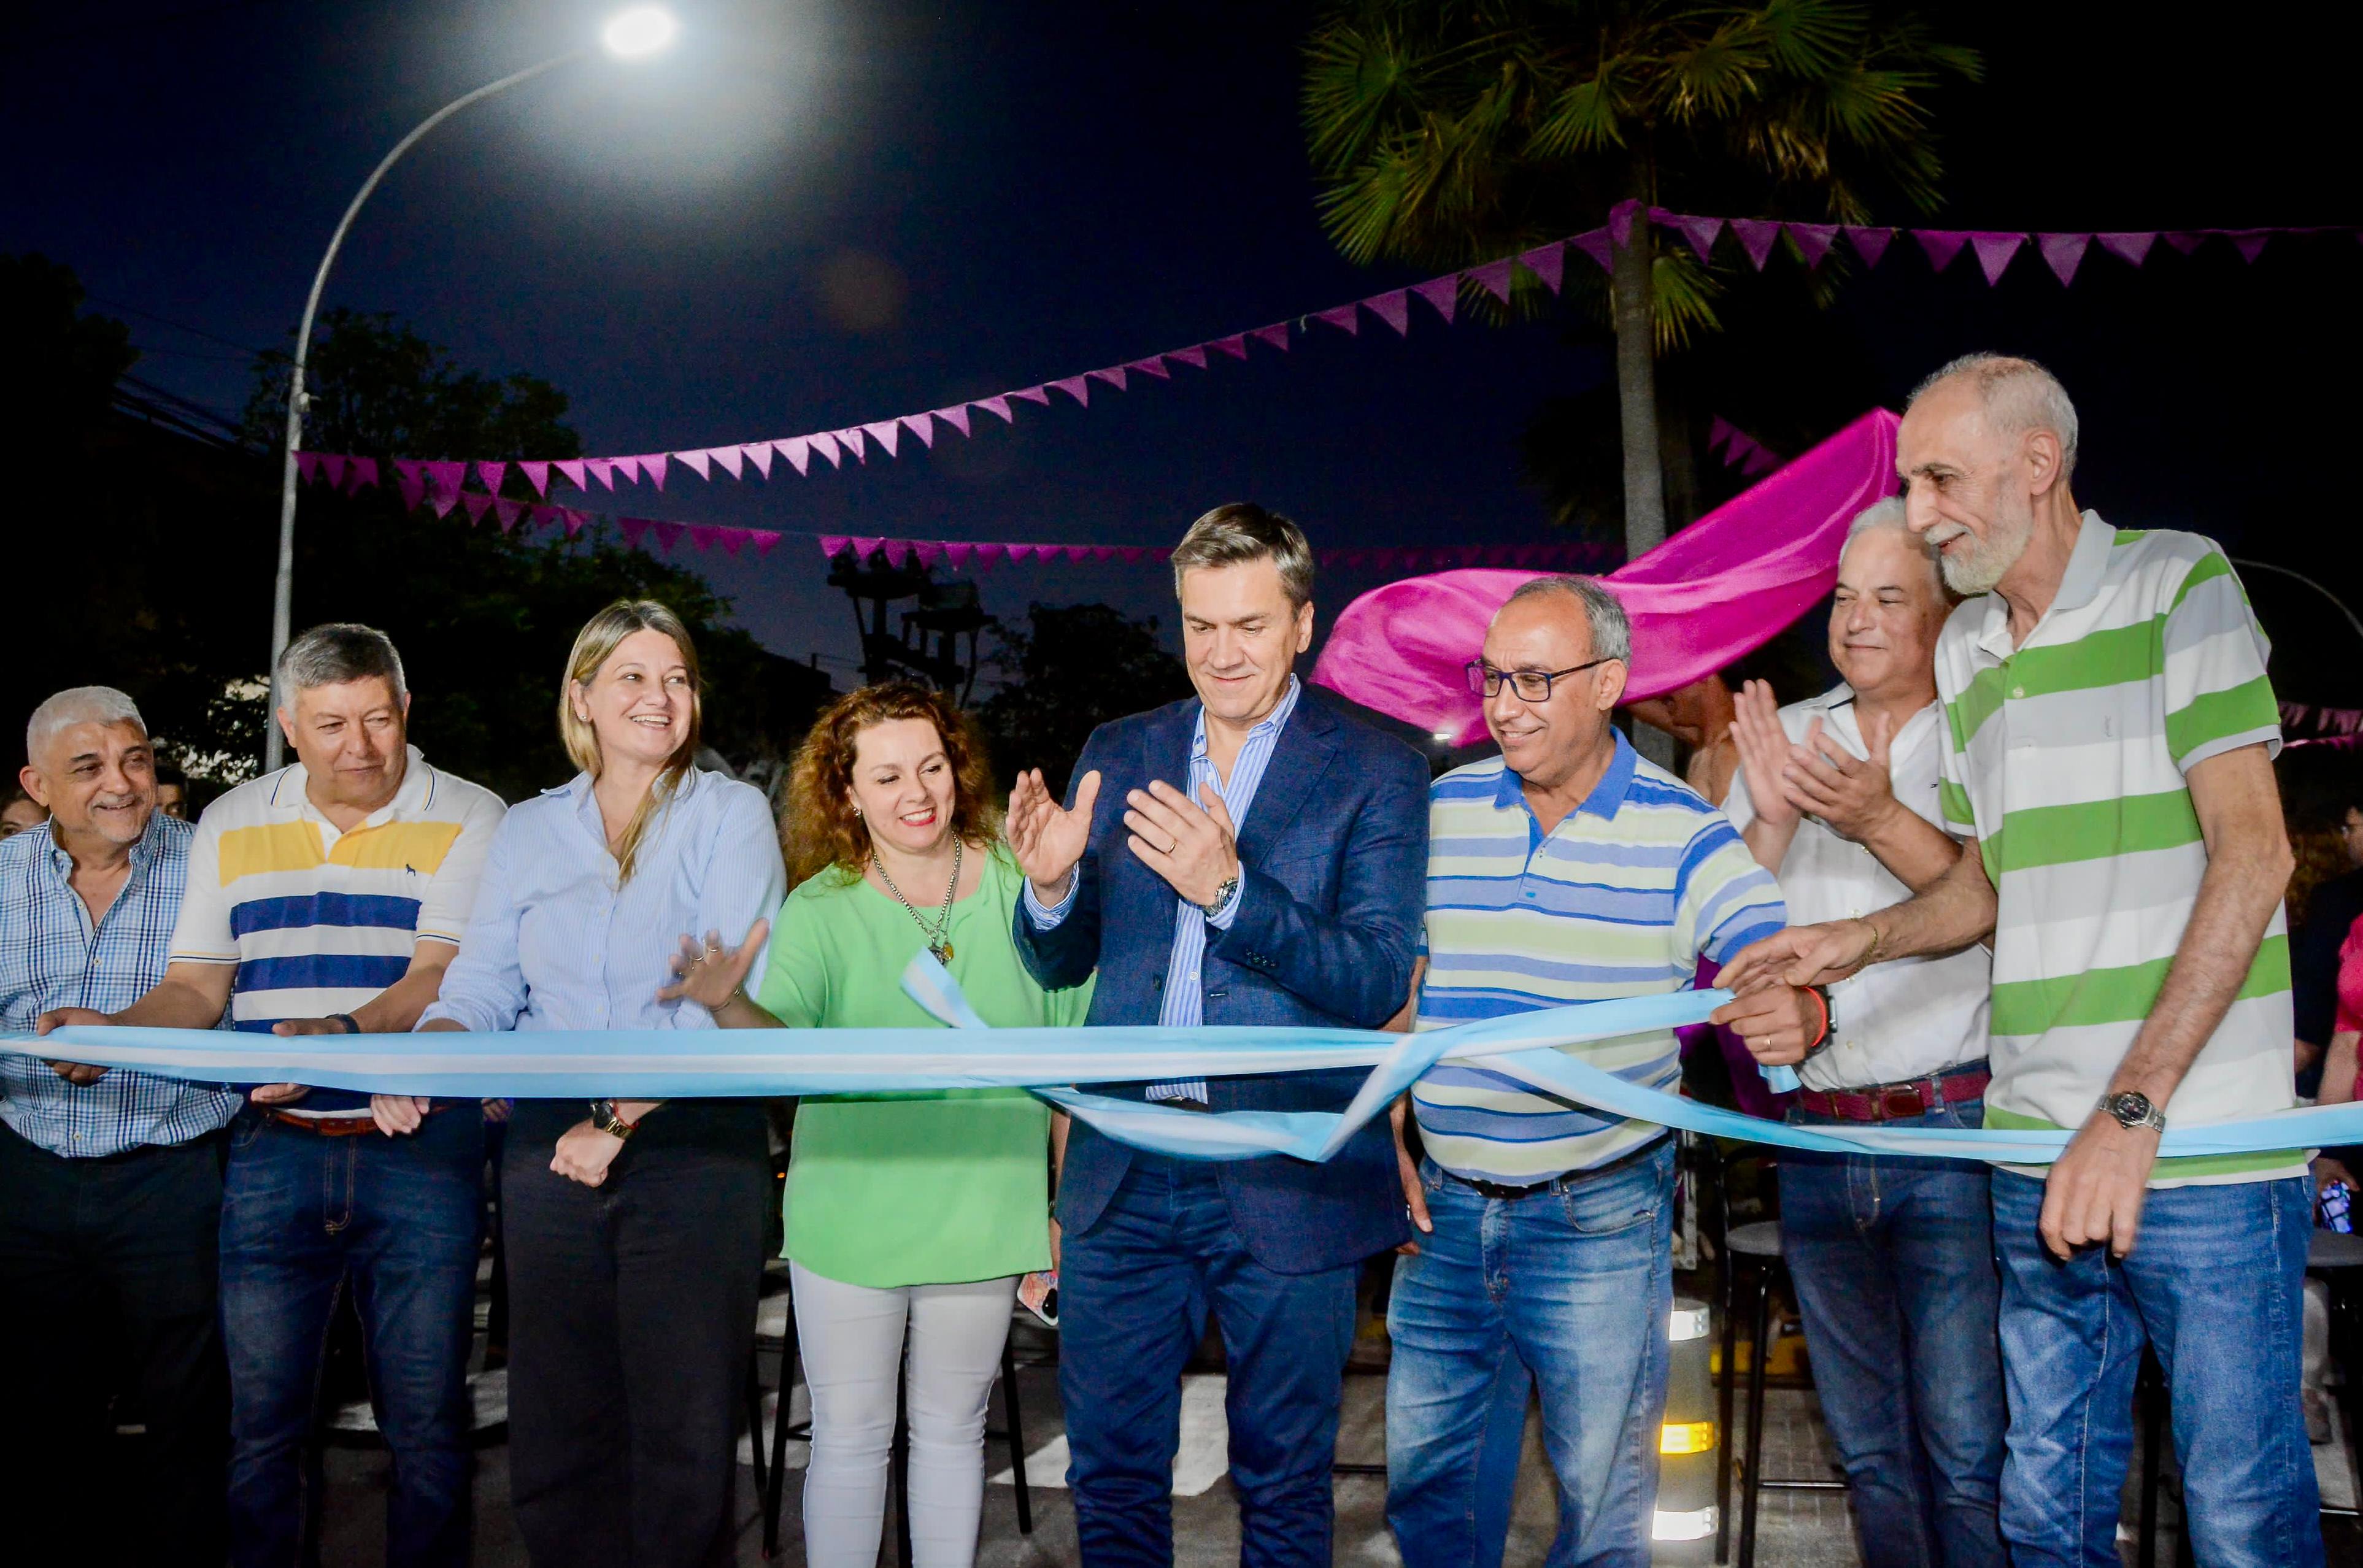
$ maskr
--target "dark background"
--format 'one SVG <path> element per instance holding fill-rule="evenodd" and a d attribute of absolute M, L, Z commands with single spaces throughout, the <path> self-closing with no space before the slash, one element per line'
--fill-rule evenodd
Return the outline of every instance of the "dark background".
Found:
<path fill-rule="evenodd" d="M 594 58 L 462 114 L 407 158 L 365 210 L 328 290 L 328 304 L 392 312 L 472 367 L 542 374 L 570 393 L 586 451 L 624 453 L 760 438 L 872 420 L 1070 373 L 1332 304 L 1405 280 L 1342 263 L 1316 226 L 1295 100 L 1304 5 L 682 1 L 683 44 L 661 61 L 623 68 Z M 613 6 L 571 0 L 94 4 L 17 17 L 0 42 L 0 251 L 39 250 L 76 269 L 99 309 L 131 324 L 142 379 L 233 416 L 250 391 L 248 351 L 284 342 L 329 228 L 375 158 L 424 114 L 466 88 L 581 40 Z M 1541 539 L 1547 513 L 1521 463 L 1521 441 L 1545 403 L 1598 387 L 1606 369 L 1597 330 L 1578 319 L 1447 329 L 1418 315 L 1410 340 L 1318 332 L 1291 353 L 1021 414 L 1019 425 L 806 480 L 703 484 L 684 473 L 618 510 L 810 531 L 1159 543 L 1214 502 L 1248 496 L 1292 512 L 1326 545 Z M 2121 525 L 2192 527 L 2353 595 L 2343 453 L 2363 407 L 2350 371 L 2363 345 L 2363 246 L 2329 237 L 2276 242 L 2252 268 L 2222 243 L 2136 271 L 2095 249 L 2068 291 L 2027 251 L 1991 290 L 1967 253 L 1940 278 L 1907 243 L 1807 324 L 1776 312 L 1702 350 L 1686 371 L 1734 413 L 1780 408 L 1792 382 L 1816 385 L 1815 407 L 1898 401 L 1926 370 L 1971 347 L 2031 351 L 2061 373 L 2084 417 L 2079 497 Z M 2363 22 L 2343 6 L 2206 13 L 2202 28 L 2150 6 L 2005 4 L 1927 8 L 1948 35 L 1986 51 L 1986 82 L 1939 99 L 1950 226 L 2093 229 L 2356 222 L 2357 132 L 2346 81 Z M 760 564 L 690 555 L 767 646 L 850 677 L 852 615 L 808 542 L 792 539 Z M 2363 704 L 2363 643 L 2310 591 L 2251 574 L 2288 697 Z M 1170 602 L 1157 568 L 1026 564 L 983 577 L 988 610 L 1101 600 L 1140 616 Z M 215 609 L 252 622 L 259 668 L 270 625 L 267 576 Z M 336 613 L 334 585 L 299 580 L 298 624 Z M 1379 580 L 1369 571 L 1327 580 L 1329 608 Z M 39 516 L 17 527 L 89 529 L 95 519 Z"/>

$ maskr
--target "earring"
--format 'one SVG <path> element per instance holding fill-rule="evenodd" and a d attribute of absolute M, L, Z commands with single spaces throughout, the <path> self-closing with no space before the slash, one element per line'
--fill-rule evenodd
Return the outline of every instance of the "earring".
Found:
<path fill-rule="evenodd" d="M 857 805 L 852 808 L 854 814 L 858 817 L 862 816 L 862 809 Z"/>

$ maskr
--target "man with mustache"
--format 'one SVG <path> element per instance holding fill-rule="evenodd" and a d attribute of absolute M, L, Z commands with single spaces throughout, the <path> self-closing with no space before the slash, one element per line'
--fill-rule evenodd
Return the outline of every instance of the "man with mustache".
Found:
<path fill-rule="evenodd" d="M 1858 917 L 1790 929 L 1739 955 L 1729 981 L 1835 982 L 1875 962 L 1951 951 L 1990 937 L 1994 956 L 1988 1127 L 2075 1130 L 2056 1164 L 1993 1172 L 1993 1232 L 2002 1274 L 2001 1331 L 2011 1418 L 2000 1500 L 2001 1529 L 2016 1564 L 2113 1563 L 2134 1384 L 2146 1341 L 2169 1372 L 2193 1554 L 2209 1564 L 2320 1564 L 2317 1486 L 2300 1408 L 2302 1290 L 2311 1222 L 2303 1149 L 2158 1160 L 2165 1126 L 2243 1121 L 2291 1107 L 2292 1019 L 2282 896 L 2292 864 L 2270 761 L 2280 739 L 2264 638 L 2227 560 L 2210 540 L 2186 533 L 2119 531 L 2070 498 L 2079 428 L 2074 407 L 2051 374 L 2025 359 L 1974 354 L 1944 368 L 1916 392 L 1897 437 L 1911 526 L 1940 548 L 1947 582 L 1966 596 L 1939 639 L 1936 675 L 1947 724 L 1940 790 L 1947 826 L 1970 840 L 1955 866 L 1910 900 Z"/>

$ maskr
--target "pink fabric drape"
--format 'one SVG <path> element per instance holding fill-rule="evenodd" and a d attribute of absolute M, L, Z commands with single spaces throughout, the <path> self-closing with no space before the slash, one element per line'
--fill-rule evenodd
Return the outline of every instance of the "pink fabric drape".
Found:
<path fill-rule="evenodd" d="M 1898 490 L 1894 456 L 1897 415 L 1875 409 L 1738 496 L 1605 578 L 1633 622 L 1634 656 L 1626 696 L 1637 700 L 1665 693 L 1722 668 L 1771 639 L 1830 591 L 1847 526 L 1859 512 Z M 1467 745 L 1486 734 L 1480 702 L 1467 689 L 1462 667 L 1479 653 L 1490 618 L 1519 585 L 1545 573 L 1511 569 L 1462 569 L 1411 578 L 1361 595 L 1338 616 L 1312 678 L 1356 702 Z"/>

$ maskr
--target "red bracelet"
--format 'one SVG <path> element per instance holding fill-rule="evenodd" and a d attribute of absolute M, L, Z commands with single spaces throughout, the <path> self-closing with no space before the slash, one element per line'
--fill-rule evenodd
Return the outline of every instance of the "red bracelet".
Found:
<path fill-rule="evenodd" d="M 1817 1033 L 1803 1048 L 1809 1055 L 1828 1039 L 1831 1030 L 1831 1010 L 1829 1001 L 1819 987 L 1806 987 L 1805 991 L 1814 999 L 1820 1012 L 1820 1021 Z"/>

